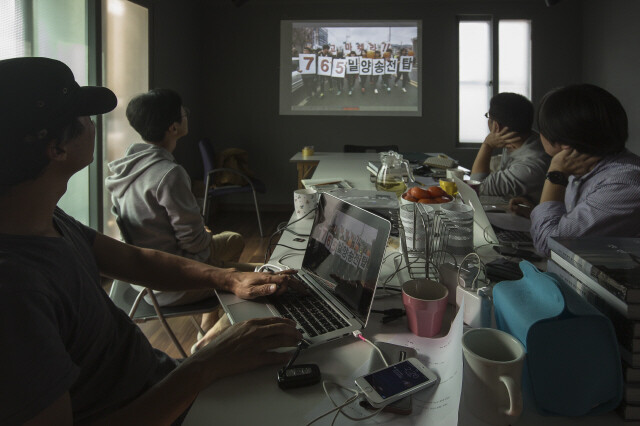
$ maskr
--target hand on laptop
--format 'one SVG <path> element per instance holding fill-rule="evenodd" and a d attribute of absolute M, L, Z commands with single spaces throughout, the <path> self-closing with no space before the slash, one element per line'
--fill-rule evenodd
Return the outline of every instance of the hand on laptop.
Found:
<path fill-rule="evenodd" d="M 199 376 L 204 380 L 201 384 L 203 388 L 215 380 L 255 369 L 261 366 L 273 364 L 285 364 L 291 357 L 291 352 L 279 353 L 271 350 L 283 347 L 294 347 L 302 340 L 302 336 L 296 328 L 296 322 L 287 319 L 272 317 L 251 320 L 232 325 L 223 331 L 207 345 L 188 358 L 185 363 L 197 362 L 202 368 Z"/>
<path fill-rule="evenodd" d="M 526 218 L 530 218 L 531 212 L 535 205 L 525 197 L 516 197 L 509 200 L 509 210 L 518 215 Z"/>
<path fill-rule="evenodd" d="M 253 299 L 257 297 L 270 295 L 274 294 L 278 295 L 283 293 L 289 288 L 303 292 L 306 292 L 306 287 L 295 277 L 296 271 L 292 269 L 278 272 L 262 272 L 256 273 L 250 272 L 246 273 L 238 272 L 233 273 L 231 278 L 232 282 L 230 290 L 237 296 L 244 299 Z"/>

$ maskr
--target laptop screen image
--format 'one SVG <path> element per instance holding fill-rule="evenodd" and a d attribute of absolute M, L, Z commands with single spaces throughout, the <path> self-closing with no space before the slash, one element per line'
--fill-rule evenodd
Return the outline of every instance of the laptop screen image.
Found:
<path fill-rule="evenodd" d="M 316 278 L 319 284 L 341 301 L 348 310 L 365 325 L 367 320 L 390 230 L 390 223 L 384 219 L 324 192 L 320 198 L 314 222 L 302 264 L 302 270 Z"/>

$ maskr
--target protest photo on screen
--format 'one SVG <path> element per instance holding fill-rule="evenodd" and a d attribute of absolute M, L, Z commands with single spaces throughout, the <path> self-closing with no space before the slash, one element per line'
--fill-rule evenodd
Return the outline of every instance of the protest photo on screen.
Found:
<path fill-rule="evenodd" d="M 280 114 L 291 115 L 384 115 L 421 116 L 421 21 L 281 21 Z"/>

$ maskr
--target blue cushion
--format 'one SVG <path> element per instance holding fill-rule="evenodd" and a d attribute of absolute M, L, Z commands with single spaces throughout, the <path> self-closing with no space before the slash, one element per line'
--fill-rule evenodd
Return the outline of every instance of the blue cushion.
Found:
<path fill-rule="evenodd" d="M 524 275 L 522 279 L 515 281 L 504 281 L 494 286 L 493 295 L 497 327 L 511 334 L 522 342 L 527 351 L 525 381 L 530 386 L 537 408 L 542 414 L 553 415 L 578 416 L 601 413 L 615 409 L 621 400 L 623 384 L 621 362 L 613 327 L 611 321 L 560 280 L 549 274 L 541 272 L 527 261 L 521 261 L 520 267 Z"/>

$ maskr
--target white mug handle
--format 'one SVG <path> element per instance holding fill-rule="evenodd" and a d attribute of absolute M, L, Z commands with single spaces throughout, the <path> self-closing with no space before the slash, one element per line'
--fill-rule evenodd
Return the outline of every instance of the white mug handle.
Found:
<path fill-rule="evenodd" d="M 509 397 L 510 402 L 510 406 L 508 410 L 504 411 L 504 414 L 514 417 L 518 417 L 522 412 L 523 407 L 521 390 L 515 383 L 514 379 L 508 376 L 500 376 L 499 379 L 506 386 Z"/>

